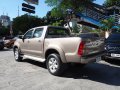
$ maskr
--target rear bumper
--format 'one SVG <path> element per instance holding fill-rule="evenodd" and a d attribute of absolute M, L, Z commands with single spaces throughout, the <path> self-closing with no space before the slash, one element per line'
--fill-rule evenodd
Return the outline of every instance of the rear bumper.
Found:
<path fill-rule="evenodd" d="M 103 56 L 105 53 L 104 51 L 90 55 L 84 56 L 81 57 L 81 63 L 85 64 L 88 63 L 92 62 L 96 62 L 96 59 L 99 57 Z"/>
<path fill-rule="evenodd" d="M 97 60 L 95 59 L 104 55 L 104 51 L 101 52 L 89 55 L 83 56 L 82 57 L 75 54 L 71 55 L 66 55 L 67 64 L 68 63 L 70 62 L 75 63 L 81 63 L 86 64 L 91 62 L 95 62 Z"/>
<path fill-rule="evenodd" d="M 120 57 L 112 57 L 110 52 L 108 53 L 107 51 L 103 56 L 104 59 L 115 59 L 120 60 Z M 115 54 L 120 54 L 120 53 L 115 52 Z M 112 51 L 112 53 L 113 53 L 113 52 Z"/>

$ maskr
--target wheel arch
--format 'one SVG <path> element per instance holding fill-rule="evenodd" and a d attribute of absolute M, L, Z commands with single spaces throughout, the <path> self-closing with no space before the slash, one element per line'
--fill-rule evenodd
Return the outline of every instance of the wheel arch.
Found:
<path fill-rule="evenodd" d="M 66 61 L 65 55 L 63 51 L 59 49 L 60 50 L 58 50 L 54 48 L 50 48 L 46 50 L 45 55 L 45 59 L 47 59 L 47 57 L 51 54 L 55 53 L 60 55 L 61 61 L 65 63 Z"/>

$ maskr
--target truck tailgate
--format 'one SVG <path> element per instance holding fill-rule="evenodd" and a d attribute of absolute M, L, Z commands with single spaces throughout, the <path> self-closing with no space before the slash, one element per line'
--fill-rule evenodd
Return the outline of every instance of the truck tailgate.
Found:
<path fill-rule="evenodd" d="M 104 51 L 104 39 L 99 37 L 94 37 L 93 35 L 91 38 L 89 34 L 86 35 L 88 36 L 82 37 L 81 37 L 83 41 L 85 44 L 83 52 L 83 56 L 90 55 L 94 55 L 98 53 L 100 53 Z"/>

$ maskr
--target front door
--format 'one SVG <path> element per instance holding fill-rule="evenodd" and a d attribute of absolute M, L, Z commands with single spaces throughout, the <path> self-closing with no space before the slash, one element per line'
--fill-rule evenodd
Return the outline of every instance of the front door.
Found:
<path fill-rule="evenodd" d="M 34 31 L 33 36 L 29 41 L 29 50 L 31 55 L 34 56 L 38 57 L 42 57 L 43 50 L 43 46 L 44 38 L 42 35 L 43 31 L 43 28 L 36 28 Z"/>
<path fill-rule="evenodd" d="M 21 46 L 21 51 L 25 54 L 29 54 L 29 42 L 32 37 L 33 33 L 33 30 L 30 30 L 26 32 L 23 38 L 23 39 L 20 40 L 20 46 L 21 44 L 20 48 Z"/>

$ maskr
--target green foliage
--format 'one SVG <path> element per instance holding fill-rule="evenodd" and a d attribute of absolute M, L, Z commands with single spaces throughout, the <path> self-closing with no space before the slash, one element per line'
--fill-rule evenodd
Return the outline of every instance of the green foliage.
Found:
<path fill-rule="evenodd" d="M 2 26 L 0 28 L 0 36 L 9 36 L 10 34 L 10 26 L 6 27 Z"/>
<path fill-rule="evenodd" d="M 63 20 L 58 20 L 60 21 L 57 21 L 51 24 L 54 26 L 62 26 Z"/>
<path fill-rule="evenodd" d="M 108 6 L 106 7 L 117 5 L 115 6 L 120 6 L 120 0 L 107 0 L 104 2 L 104 6 Z"/>
<path fill-rule="evenodd" d="M 115 19 L 111 17 L 110 18 L 102 20 L 101 22 L 102 24 L 101 28 L 103 31 L 107 31 L 111 29 L 114 25 Z"/>
<path fill-rule="evenodd" d="M 78 12 L 79 10 L 79 13 L 82 9 L 83 8 L 88 5 L 92 2 L 96 0 L 45 0 L 45 3 L 49 6 L 53 7 L 52 11 L 51 9 L 52 15 L 53 16 L 63 16 L 68 8 L 74 9 L 73 10 L 74 12 Z"/>
<path fill-rule="evenodd" d="M 77 24 L 76 23 L 72 29 L 73 31 L 71 32 L 75 33 L 79 33 L 79 28 Z"/>
<path fill-rule="evenodd" d="M 72 9 L 74 12 L 75 13 L 81 12 L 85 7 L 89 7 L 87 6 L 89 5 L 94 1 L 96 0 L 45 0 L 45 3 L 49 6 L 53 7 L 53 8 L 49 14 L 46 16 L 51 15 L 49 16 L 51 17 L 46 19 L 50 21 L 48 22 L 52 25 L 57 26 L 61 26 L 65 23 L 67 23 L 71 20 L 68 21 L 67 19 L 67 15 L 66 10 L 68 9 Z M 76 26 L 74 26 L 72 32 L 74 33 L 78 33 L 79 31 L 78 27 Z M 62 21 L 63 22 L 60 21 L 61 19 Z"/>
<path fill-rule="evenodd" d="M 51 12 L 51 16 L 54 17 L 62 17 L 66 14 L 63 13 L 65 13 L 62 9 L 58 8 L 57 9 L 56 7 L 52 9 Z"/>
<path fill-rule="evenodd" d="M 25 33 L 28 29 L 35 27 L 44 25 L 44 21 L 36 16 L 29 16 L 26 14 L 24 15 L 23 15 L 19 17 L 14 18 L 13 21 L 13 22 L 12 26 L 13 24 L 12 28 L 13 26 L 13 31 L 14 35 Z"/>

